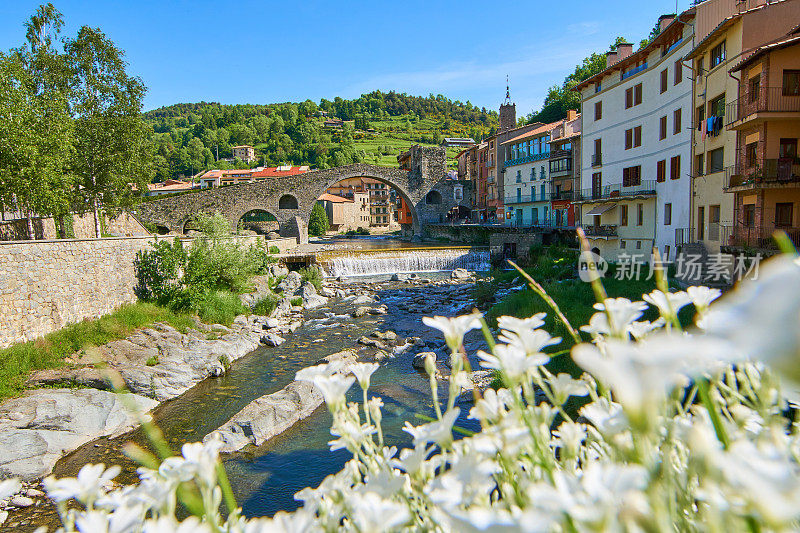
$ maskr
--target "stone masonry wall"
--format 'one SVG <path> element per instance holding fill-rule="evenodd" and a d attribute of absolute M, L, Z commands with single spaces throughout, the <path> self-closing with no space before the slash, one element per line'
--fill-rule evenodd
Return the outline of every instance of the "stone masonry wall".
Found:
<path fill-rule="evenodd" d="M 35 339 L 61 328 L 68 324 L 110 313 L 122 304 L 136 301 L 134 289 L 137 284 L 134 263 L 137 252 L 149 248 L 155 237 L 108 238 L 103 239 L 0 242 L 0 347 Z M 289 247 L 285 239 L 267 241 L 267 245 L 274 244 L 283 252 Z M 239 238 L 241 244 L 250 244 L 264 238 L 258 235 Z"/>

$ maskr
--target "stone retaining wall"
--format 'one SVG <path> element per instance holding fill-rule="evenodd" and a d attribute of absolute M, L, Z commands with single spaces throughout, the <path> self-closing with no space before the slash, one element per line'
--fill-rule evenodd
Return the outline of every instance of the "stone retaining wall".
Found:
<path fill-rule="evenodd" d="M 148 249 L 155 236 L 117 238 L 0 242 L 0 347 L 35 339 L 61 328 L 68 324 L 110 313 L 122 304 L 136 301 L 134 290 L 137 283 L 134 268 L 134 260 L 138 251 Z M 289 247 L 290 242 L 278 241 L 267 241 L 267 245 L 274 244 L 282 251 Z M 263 239 L 260 235 L 239 238 L 244 244 Z"/>

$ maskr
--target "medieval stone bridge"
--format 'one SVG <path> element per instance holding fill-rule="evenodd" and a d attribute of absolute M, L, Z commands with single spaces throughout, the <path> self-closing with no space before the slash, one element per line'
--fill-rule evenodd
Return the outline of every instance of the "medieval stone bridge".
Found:
<path fill-rule="evenodd" d="M 196 192 L 144 202 L 138 205 L 136 211 L 142 221 L 179 233 L 185 232 L 186 225 L 199 211 L 209 214 L 222 213 L 234 229 L 243 216 L 253 210 L 263 210 L 277 218 L 281 237 L 298 237 L 301 243 L 307 242 L 307 223 L 314 204 L 327 188 L 344 179 L 358 177 L 374 178 L 397 189 L 409 207 L 412 214 L 413 225 L 404 229 L 420 235 L 423 223 L 443 222 L 448 212 L 456 206 L 469 207 L 470 192 L 467 183 L 446 179 L 446 156 L 444 148 L 427 147 L 411 150 L 411 170 L 396 169 L 365 164 L 355 164 L 296 175 L 202 190 Z"/>

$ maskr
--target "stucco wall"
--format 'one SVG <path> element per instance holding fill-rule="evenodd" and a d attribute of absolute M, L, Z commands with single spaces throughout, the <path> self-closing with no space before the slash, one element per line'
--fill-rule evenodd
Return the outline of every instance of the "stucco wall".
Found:
<path fill-rule="evenodd" d="M 110 313 L 122 304 L 136 301 L 134 290 L 137 283 L 134 267 L 136 253 L 149 247 L 156 237 L 140 237 L 38 241 L 0 242 L 0 347 L 35 339 L 69 324 Z M 294 246 L 294 239 L 267 241 L 268 245 L 274 244 L 283 252 Z M 241 243 L 252 243 L 264 237 L 240 237 Z"/>

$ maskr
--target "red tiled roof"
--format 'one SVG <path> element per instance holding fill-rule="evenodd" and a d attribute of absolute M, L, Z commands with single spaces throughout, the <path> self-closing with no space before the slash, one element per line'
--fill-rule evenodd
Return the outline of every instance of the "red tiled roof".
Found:
<path fill-rule="evenodd" d="M 518 136 L 512 138 L 500 144 L 507 144 L 524 139 L 542 134 L 552 130 L 556 127 L 562 123 L 562 121 L 559 121 L 541 126 Z"/>
<path fill-rule="evenodd" d="M 326 193 L 320 196 L 318 200 L 323 201 L 329 201 L 335 203 L 353 203 L 353 200 L 339 196 L 334 195 Z"/>
<path fill-rule="evenodd" d="M 308 167 L 303 166 L 299 167 L 291 166 L 293 167 L 268 167 L 252 173 L 252 177 L 277 177 L 290 176 L 302 174 L 308 171 Z"/>

